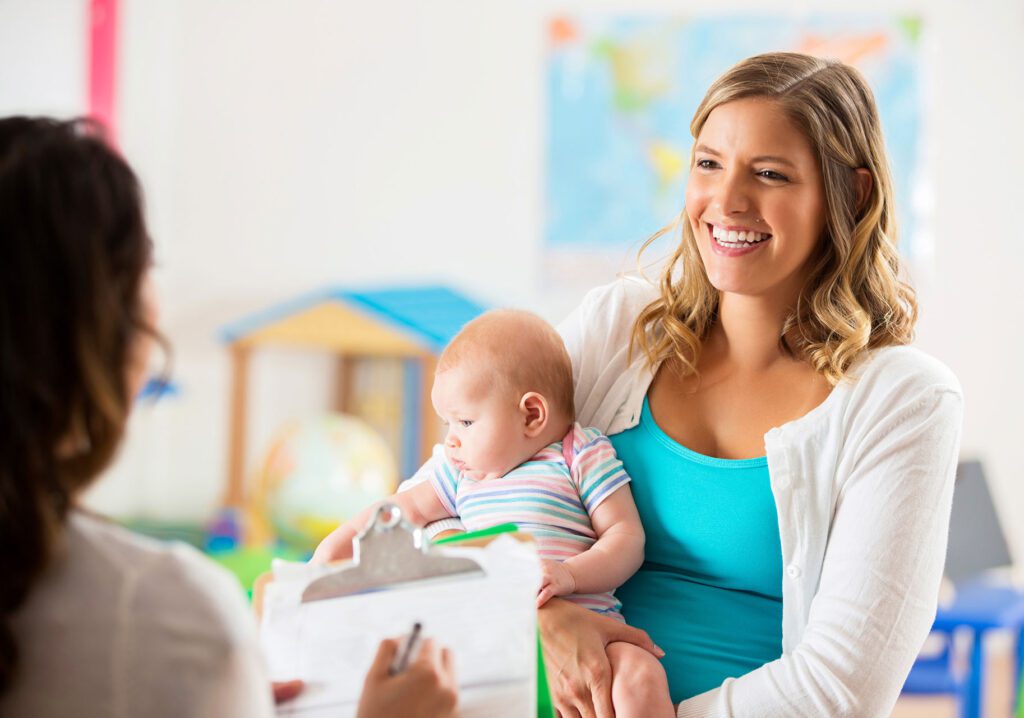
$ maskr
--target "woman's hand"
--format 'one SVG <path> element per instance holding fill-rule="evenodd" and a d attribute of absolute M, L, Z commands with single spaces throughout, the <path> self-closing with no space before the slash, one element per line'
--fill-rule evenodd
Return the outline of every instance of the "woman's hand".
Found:
<path fill-rule="evenodd" d="M 398 641 L 389 639 L 382 642 L 366 677 L 358 709 L 357 718 L 389 718 L 393 716 L 401 716 L 411 718 L 452 718 L 457 715 L 457 688 L 449 649 L 440 648 L 430 639 L 423 639 L 417 656 L 404 671 L 395 675 L 390 675 L 390 667 L 398 649 Z"/>
<path fill-rule="evenodd" d="M 275 704 L 280 704 L 291 700 L 299 695 L 304 689 L 304 682 L 300 680 L 289 680 L 291 681 L 273 682 L 272 686 L 273 697 Z"/>
<path fill-rule="evenodd" d="M 614 718 L 611 700 L 611 671 L 605 648 L 610 642 L 621 641 L 634 644 L 661 658 L 665 653 L 653 643 L 645 632 L 610 618 L 602 616 L 565 600 L 552 599 L 538 612 L 544 657 L 554 706 L 561 718 Z"/>

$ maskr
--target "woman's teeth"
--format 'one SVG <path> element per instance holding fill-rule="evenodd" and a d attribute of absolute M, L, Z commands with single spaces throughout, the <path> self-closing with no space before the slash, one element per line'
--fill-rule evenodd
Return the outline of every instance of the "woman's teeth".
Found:
<path fill-rule="evenodd" d="M 753 231 L 729 231 L 713 225 L 712 232 L 713 236 L 720 245 L 731 248 L 740 248 L 761 242 L 769 238 L 770 234 Z"/>

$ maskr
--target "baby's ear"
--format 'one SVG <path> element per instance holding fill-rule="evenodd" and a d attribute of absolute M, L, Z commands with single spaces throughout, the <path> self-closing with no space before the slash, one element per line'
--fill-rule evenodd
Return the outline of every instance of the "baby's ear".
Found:
<path fill-rule="evenodd" d="M 520 399 L 519 408 L 524 420 L 524 433 L 530 437 L 534 437 L 542 433 L 546 426 L 549 416 L 549 409 L 547 401 L 544 396 L 536 392 L 528 392 Z"/>

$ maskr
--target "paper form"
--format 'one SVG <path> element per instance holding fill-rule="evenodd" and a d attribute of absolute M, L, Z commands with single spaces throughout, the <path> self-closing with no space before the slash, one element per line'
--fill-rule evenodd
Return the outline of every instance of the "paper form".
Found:
<path fill-rule="evenodd" d="M 423 624 L 423 634 L 451 649 L 460 693 L 461 716 L 534 716 L 536 707 L 536 596 L 540 581 L 540 569 L 534 546 L 505 536 L 482 548 L 445 547 L 446 554 L 470 557 L 482 566 L 486 577 L 438 579 L 372 593 L 300 604 L 301 591 L 311 579 L 285 575 L 267 587 L 261 638 L 273 680 L 300 678 L 308 683 L 305 691 L 278 714 L 308 717 L 354 715 L 366 672 L 382 639 L 406 634 L 417 620 Z"/>

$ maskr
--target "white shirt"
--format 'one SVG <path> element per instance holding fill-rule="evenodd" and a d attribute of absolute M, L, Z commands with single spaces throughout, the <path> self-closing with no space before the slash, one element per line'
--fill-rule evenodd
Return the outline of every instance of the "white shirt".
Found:
<path fill-rule="evenodd" d="M 11 622 L 20 655 L 12 689 L 0 699 L 0 716 L 103 718 L 178 718 L 182 716 L 260 718 L 273 716 L 271 689 L 259 652 L 254 622 L 237 580 L 190 547 L 180 544 L 162 544 L 133 534 L 96 518 L 72 511 L 63 542 L 64 550 L 47 568 Z"/>
<path fill-rule="evenodd" d="M 853 379 L 839 383 L 824 402 L 803 417 L 771 430 L 764 436 L 771 484 L 776 503 L 783 556 L 783 656 L 771 663 L 680 704 L 678 716 L 792 717 L 888 716 L 933 621 L 944 560 L 962 417 L 962 394 L 955 376 L 943 365 L 912 347 L 893 347 L 872 351 L 853 368 Z M 657 289 L 640 278 L 628 277 L 592 291 L 559 328 L 572 358 L 578 422 L 613 435 L 636 425 L 654 372 L 640 355 L 629 360 L 629 342 L 634 321 L 644 306 L 657 297 Z"/>

